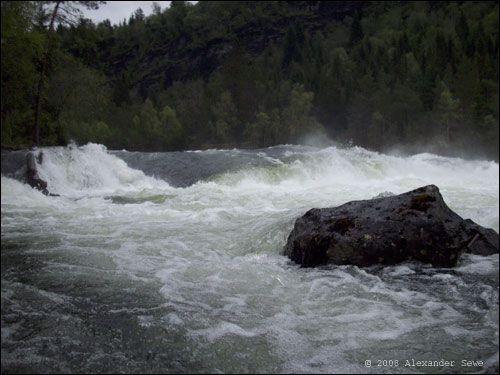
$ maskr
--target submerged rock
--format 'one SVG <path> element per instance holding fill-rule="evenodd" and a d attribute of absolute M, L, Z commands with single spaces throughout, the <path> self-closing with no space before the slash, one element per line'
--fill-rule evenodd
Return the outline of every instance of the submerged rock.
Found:
<path fill-rule="evenodd" d="M 294 228 L 290 234 L 285 249 L 285 255 L 297 263 L 307 267 L 329 264 L 367 266 L 378 264 L 392 265 L 405 261 L 415 260 L 431 264 L 437 267 L 454 267 L 463 251 L 481 255 L 490 255 L 499 252 L 499 235 L 494 230 L 485 228 L 468 219 L 464 220 L 446 205 L 437 186 L 429 185 L 403 194 L 360 201 L 352 201 L 335 208 L 312 209 L 296 220 Z"/>

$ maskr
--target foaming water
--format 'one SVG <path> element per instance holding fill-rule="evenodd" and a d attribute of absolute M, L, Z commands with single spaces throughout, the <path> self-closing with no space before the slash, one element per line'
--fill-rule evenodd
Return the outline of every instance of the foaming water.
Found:
<path fill-rule="evenodd" d="M 89 144 L 80 148 L 73 145 L 67 148 L 57 147 L 43 150 L 43 161 L 39 167 L 39 176 L 46 181 L 53 192 L 66 196 L 93 195 L 99 195 L 119 191 L 125 192 L 155 187 L 165 188 L 169 185 L 161 181 L 146 177 L 143 172 L 129 168 L 124 161 L 109 154 L 104 146 L 95 144 Z"/>
<path fill-rule="evenodd" d="M 216 150 L 176 153 L 154 153 L 108 152 L 102 145 L 44 149 L 44 159 L 38 170 L 50 189 L 61 197 L 47 197 L 15 179 L 2 175 L 2 372 L 110 372 L 357 373 L 361 372 L 434 373 L 490 372 L 498 368 L 498 257 L 464 256 L 456 269 L 436 269 L 417 263 L 361 269 L 349 266 L 302 269 L 281 254 L 294 220 L 310 208 L 332 206 L 389 192 L 397 194 L 431 183 L 439 187 L 447 204 L 463 217 L 499 231 L 499 164 L 422 154 L 406 157 L 389 156 L 356 148 L 281 146 L 258 150 Z M 429 366 L 414 363 L 444 359 L 455 365 Z M 482 365 L 462 366 L 461 360 L 482 361 Z"/>

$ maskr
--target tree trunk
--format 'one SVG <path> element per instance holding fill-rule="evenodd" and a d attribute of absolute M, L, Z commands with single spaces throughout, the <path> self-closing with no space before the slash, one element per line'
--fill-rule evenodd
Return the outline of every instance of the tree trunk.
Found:
<path fill-rule="evenodd" d="M 52 36 L 54 29 L 54 24 L 57 13 L 60 5 L 62 1 L 57 1 L 51 17 L 48 34 L 46 53 L 44 58 L 42 64 L 39 81 L 37 89 L 36 102 L 35 114 L 34 135 L 34 142 L 36 146 L 39 146 L 40 119 L 41 109 L 41 104 L 45 82 L 46 71 L 47 67 L 50 57 L 52 46 Z"/>

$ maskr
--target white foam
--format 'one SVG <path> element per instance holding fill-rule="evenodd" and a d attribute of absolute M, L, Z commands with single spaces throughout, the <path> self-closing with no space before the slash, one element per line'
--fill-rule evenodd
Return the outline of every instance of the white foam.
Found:
<path fill-rule="evenodd" d="M 384 270 L 384 272 L 393 277 L 397 276 L 401 276 L 415 274 L 416 272 L 412 269 L 406 265 L 401 265 L 399 266 L 389 267 Z"/>
<path fill-rule="evenodd" d="M 492 274 L 498 272 L 499 262 L 499 255 L 495 254 L 487 257 L 477 255 L 469 254 L 464 254 L 461 259 L 459 267 L 456 268 L 456 271 L 462 273 L 477 274 L 481 274 L 485 275 Z"/>
<path fill-rule="evenodd" d="M 198 330 L 191 330 L 189 335 L 196 336 L 203 336 L 208 340 L 212 342 L 224 336 L 230 335 L 234 335 L 244 337 L 253 337 L 261 333 L 257 330 L 252 330 L 244 329 L 240 326 L 234 323 L 229 322 L 225 321 L 218 324 L 217 326 L 210 328 Z"/>
<path fill-rule="evenodd" d="M 84 146 L 53 147 L 42 150 L 44 154 L 42 164 L 38 165 L 39 176 L 47 182 L 49 191 L 65 196 L 76 197 L 109 194 L 115 192 L 139 191 L 144 189 L 165 188 L 169 187 L 166 182 L 145 176 L 143 172 L 129 167 L 124 161 L 115 156 L 108 153 L 105 146 L 90 143 Z"/>

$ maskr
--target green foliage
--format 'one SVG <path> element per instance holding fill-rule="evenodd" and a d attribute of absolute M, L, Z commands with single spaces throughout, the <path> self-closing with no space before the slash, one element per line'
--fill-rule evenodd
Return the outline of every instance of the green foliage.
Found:
<path fill-rule="evenodd" d="M 264 147 L 281 143 L 299 142 L 311 132 L 322 131 L 335 139 L 382 151 L 393 144 L 439 142 L 444 145 L 475 150 L 479 144 L 488 156 L 498 158 L 498 69 L 499 63 L 498 2 L 370 2 L 364 5 L 324 2 L 318 7 L 300 2 L 199 2 L 194 4 L 177 0 L 166 10 L 156 6 L 152 15 L 147 16 L 139 9 L 120 25 L 112 27 L 108 21 L 95 25 L 88 19 L 57 27 L 54 57 L 47 72 L 48 88 L 44 100 L 42 123 L 45 143 L 60 142 L 62 138 L 105 143 L 108 147 L 159 151 L 206 147 Z M 44 16 L 34 2 L 2 2 L 2 140 L 8 143 L 22 143 L 29 137 L 37 78 L 46 43 L 46 26 L 37 21 Z"/>
<path fill-rule="evenodd" d="M 284 131 L 285 141 L 296 143 L 308 134 L 320 132 L 324 129 L 323 128 L 314 117 L 310 115 L 314 93 L 312 92 L 306 92 L 303 85 L 295 83 L 290 94 L 290 103 L 288 107 L 284 109 L 283 113 Z"/>
<path fill-rule="evenodd" d="M 183 130 L 181 124 L 177 118 L 175 110 L 166 105 L 159 115 L 160 121 L 160 132 L 159 137 L 163 139 L 164 144 L 162 148 L 164 149 L 179 150 L 183 148 Z"/>
<path fill-rule="evenodd" d="M 440 90 L 440 93 L 438 97 L 437 110 L 439 123 L 441 126 L 448 142 L 451 142 L 452 128 L 459 121 L 461 117 L 460 110 L 460 101 L 454 98 L 446 84 L 442 82 Z"/>
<path fill-rule="evenodd" d="M 57 122 L 64 131 L 66 138 L 75 140 L 82 143 L 90 141 L 98 141 L 83 135 L 87 134 L 91 135 L 95 133 L 93 130 L 89 132 L 77 130 L 81 123 L 92 127 L 96 124 L 102 121 L 111 103 L 107 79 L 102 74 L 95 70 L 84 65 L 70 56 L 62 55 L 57 57 L 58 65 L 54 74 L 52 74 L 47 93 L 48 98 L 47 102 L 53 113 L 57 114 Z M 100 135 L 100 140 L 105 139 Z"/>
<path fill-rule="evenodd" d="M 1 47 L 1 109 L 2 113 L 1 124 L 2 144 L 15 145 L 27 145 L 31 143 L 28 129 L 33 116 L 33 106 L 35 102 L 35 83 L 38 77 L 37 67 L 35 62 L 41 58 L 45 41 L 44 35 L 36 30 L 33 25 L 35 21 L 37 6 L 35 2 L 22 1 L 16 2 L 4 0 L 1 4 L 1 36 L 2 40 Z"/>
<path fill-rule="evenodd" d="M 215 129 L 215 134 L 216 142 L 226 144 L 230 142 L 233 138 L 231 130 L 238 126 L 239 121 L 237 109 L 234 103 L 232 95 L 229 91 L 223 91 L 220 95 L 219 99 L 212 108 L 213 118 L 213 122 Z"/>
<path fill-rule="evenodd" d="M 100 143 L 104 144 L 108 143 L 111 135 L 111 132 L 108 125 L 102 121 L 90 122 L 80 121 L 82 122 L 75 121 L 68 124 L 64 129 L 66 133 L 66 139 L 72 140 L 80 144 L 84 144 L 89 142 Z"/>
<path fill-rule="evenodd" d="M 349 44 L 351 47 L 355 45 L 363 39 L 364 33 L 363 35 L 362 25 L 361 25 L 358 12 L 356 12 L 354 16 L 354 18 L 351 24 L 350 31 Z"/>
<path fill-rule="evenodd" d="M 133 128 L 132 135 L 135 140 L 136 148 L 140 150 L 147 150 L 149 149 L 157 151 L 164 141 L 164 135 L 162 131 L 162 123 L 159 118 L 158 112 L 150 99 L 146 99 L 146 100 L 140 111 L 133 119 Z"/>
<path fill-rule="evenodd" d="M 276 135 L 275 126 L 271 120 L 271 118 L 268 114 L 263 112 L 259 112 L 256 116 L 256 121 L 252 123 L 248 123 L 246 127 L 246 137 L 251 144 L 260 147 L 265 147 L 274 144 L 274 140 Z"/>

